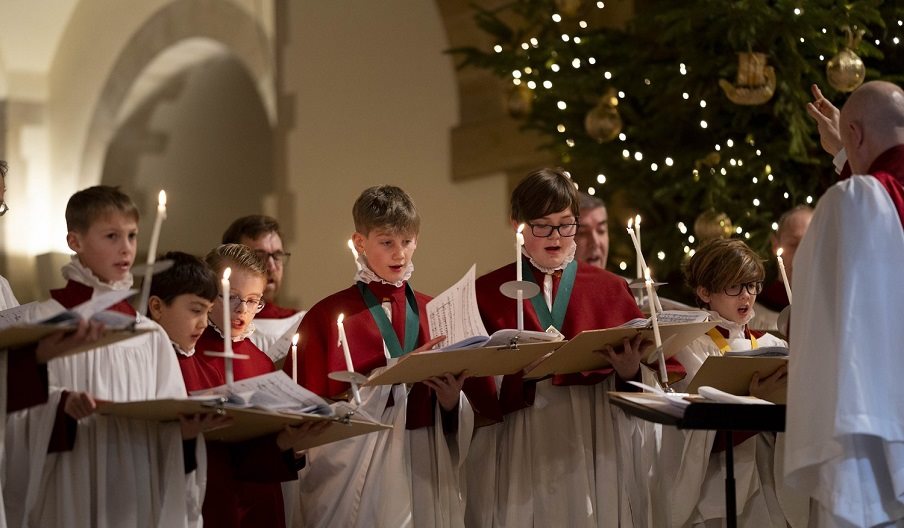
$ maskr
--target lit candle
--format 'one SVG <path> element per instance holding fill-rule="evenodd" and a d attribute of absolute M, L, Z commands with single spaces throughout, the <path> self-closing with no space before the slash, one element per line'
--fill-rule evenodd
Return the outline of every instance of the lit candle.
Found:
<path fill-rule="evenodd" d="M 520 282 L 523 280 L 522 269 L 522 257 L 521 248 L 524 243 L 523 231 L 525 227 L 525 223 L 521 223 L 516 232 L 516 281 Z M 517 329 L 520 331 L 524 329 L 523 298 L 523 290 L 519 287 L 516 293 L 516 311 Z"/>
<path fill-rule="evenodd" d="M 792 297 L 791 286 L 788 279 L 782 256 L 783 252 L 783 248 L 778 248 L 776 253 L 779 270 L 783 281 L 787 296 L 790 304 L 792 303 Z"/>
<path fill-rule="evenodd" d="M 231 311 L 232 311 L 230 299 L 231 289 L 229 278 L 231 274 L 231 268 L 226 267 L 223 273 L 221 284 L 223 312 L 223 326 L 221 329 L 224 340 L 224 355 L 226 382 L 228 386 L 234 383 L 234 378 L 232 358 L 233 352 L 232 348 L 231 325 Z"/>
<path fill-rule="evenodd" d="M 141 316 L 145 316 L 147 312 L 147 304 L 149 299 L 150 289 L 153 273 L 162 222 L 166 217 L 166 195 L 165 191 L 161 190 L 158 196 L 158 206 L 149 246 L 147 257 L 147 267 L 142 285 L 141 295 L 139 301 L 138 311 Z"/>
<path fill-rule="evenodd" d="M 661 382 L 665 386 L 668 381 L 666 366 L 664 356 L 664 352 L 661 348 L 662 344 L 661 336 L 658 322 L 657 311 L 653 302 L 650 302 L 651 320 L 654 333 L 654 341 L 658 354 L 658 360 Z M 651 300 L 655 298 L 654 290 L 649 268 L 645 268 L 645 285 L 648 297 Z"/>
<path fill-rule="evenodd" d="M 344 318 L 344 314 L 340 313 L 337 320 L 339 339 L 343 352 L 347 370 L 350 374 L 355 373 L 354 368 L 343 323 Z M 353 379 L 350 383 L 354 398 L 357 404 L 361 405 L 361 400 L 357 384 Z"/>
<path fill-rule="evenodd" d="M 361 266 L 359 262 L 358 261 L 358 253 L 355 247 L 352 239 L 349 239 L 347 243 L 347 244 L 353 255 L 354 261 L 355 259 L 356 268 L 359 272 L 361 270 Z"/>
<path fill-rule="evenodd" d="M 627 230 L 630 237 L 635 248 L 637 269 L 637 279 L 643 278 L 643 271 L 646 267 L 646 265 L 639 239 L 639 230 L 635 231 L 635 219 L 630 217 L 626 225 L 628 225 Z M 635 218 L 639 219 L 639 215 Z"/>
<path fill-rule="evenodd" d="M 297 383 L 297 345 L 300 336 L 297 332 L 292 339 L 291 353 L 292 365 L 292 376 L 293 382 Z"/>

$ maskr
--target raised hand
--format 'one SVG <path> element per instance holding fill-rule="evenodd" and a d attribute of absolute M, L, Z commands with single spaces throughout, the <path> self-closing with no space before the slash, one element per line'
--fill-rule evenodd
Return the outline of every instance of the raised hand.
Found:
<path fill-rule="evenodd" d="M 813 84 L 811 88 L 814 100 L 807 104 L 807 113 L 817 124 L 818 131 L 820 136 L 820 143 L 822 147 L 826 152 L 834 157 L 843 147 L 843 144 L 840 131 L 840 110 L 825 98 L 817 85 Z"/>

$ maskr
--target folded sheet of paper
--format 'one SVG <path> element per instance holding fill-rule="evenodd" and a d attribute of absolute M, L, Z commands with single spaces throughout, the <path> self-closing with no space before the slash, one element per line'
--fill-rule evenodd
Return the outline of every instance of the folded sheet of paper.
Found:
<path fill-rule="evenodd" d="M 475 336 L 486 336 L 488 332 L 482 322 L 477 304 L 475 283 L 476 271 L 476 265 L 472 265 L 464 276 L 455 284 L 429 301 L 426 307 L 430 336 L 446 335 L 446 339 L 438 345 L 441 347 L 456 343 Z"/>

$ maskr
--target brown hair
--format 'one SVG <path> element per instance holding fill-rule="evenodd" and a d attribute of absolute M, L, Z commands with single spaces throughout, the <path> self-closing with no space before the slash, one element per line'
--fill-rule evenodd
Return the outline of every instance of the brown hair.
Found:
<path fill-rule="evenodd" d="M 85 232 L 99 218 L 113 211 L 117 211 L 128 217 L 133 218 L 137 224 L 139 217 L 139 213 L 137 208 L 130 197 L 115 187 L 102 185 L 87 188 L 77 192 L 71 196 L 67 204 L 65 215 L 68 232 Z"/>
<path fill-rule="evenodd" d="M 367 188 L 354 203 L 352 212 L 356 231 L 366 237 L 372 229 L 385 228 L 394 233 L 418 234 L 420 226 L 420 217 L 411 198 L 400 188 L 388 185 Z"/>
<path fill-rule="evenodd" d="M 221 275 L 227 266 L 244 270 L 266 279 L 268 275 L 267 266 L 266 262 L 261 259 L 256 252 L 247 246 L 240 244 L 223 244 L 212 249 L 205 257 L 205 261 L 217 276 Z"/>
<path fill-rule="evenodd" d="M 247 238 L 254 240 L 265 234 L 274 233 L 282 238 L 278 221 L 274 218 L 264 215 L 249 215 L 237 219 L 227 228 L 222 237 L 222 244 L 238 244 L 242 243 L 242 238 Z"/>
<path fill-rule="evenodd" d="M 150 290 L 150 295 L 159 297 L 166 305 L 170 305 L 175 298 L 181 295 L 192 294 L 213 302 L 218 292 L 218 281 L 214 273 L 206 263 L 196 256 L 177 251 L 171 251 L 160 256 L 157 260 L 170 260 L 174 262 L 170 268 L 154 275 Z"/>
<path fill-rule="evenodd" d="M 513 191 L 511 198 L 511 218 L 518 222 L 525 222 L 567 209 L 571 210 L 576 218 L 579 216 L 579 202 L 576 187 L 563 168 L 543 168 L 528 174 Z"/>
<path fill-rule="evenodd" d="M 753 250 L 742 241 L 737 239 L 713 239 L 701 246 L 690 259 L 686 266 L 684 271 L 687 284 L 696 294 L 697 288 L 701 286 L 711 293 L 719 292 L 732 285 L 749 283 L 763 280 L 765 275 L 764 267 L 760 258 Z M 697 303 L 702 306 L 707 306 L 698 296 Z"/>

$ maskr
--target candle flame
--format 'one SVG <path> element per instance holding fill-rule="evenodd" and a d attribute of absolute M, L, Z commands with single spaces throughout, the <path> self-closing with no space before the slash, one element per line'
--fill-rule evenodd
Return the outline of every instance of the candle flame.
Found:
<path fill-rule="evenodd" d="M 635 217 L 635 223 L 638 228 L 640 227 L 641 223 L 641 215 L 637 214 Z"/>
<path fill-rule="evenodd" d="M 783 253 L 783 248 L 779 247 L 776 252 L 776 256 L 780 258 L 782 258 L 781 257 Z"/>
<path fill-rule="evenodd" d="M 299 340 L 300 335 L 297 333 L 293 335 L 292 342 L 292 346 L 297 346 L 297 344 Z"/>
<path fill-rule="evenodd" d="M 230 278 L 231 274 L 231 269 L 230 267 L 226 267 L 223 273 L 223 280 L 227 280 Z"/>
<path fill-rule="evenodd" d="M 644 277 L 646 282 L 652 282 L 651 276 L 651 272 L 649 267 L 648 267 L 644 269 Z"/>
<path fill-rule="evenodd" d="M 628 230 L 632 230 L 633 228 L 634 219 L 633 218 L 629 218 L 627 222 L 627 226 Z"/>
<path fill-rule="evenodd" d="M 517 233 L 520 234 L 523 232 L 526 226 L 526 224 L 525 223 L 521 223 L 518 227 L 517 229 Z"/>
<path fill-rule="evenodd" d="M 158 197 L 158 206 L 163 207 L 165 207 L 167 202 L 166 194 L 164 190 L 160 190 Z"/>
<path fill-rule="evenodd" d="M 340 313 L 337 319 L 337 324 L 341 324 L 343 322 L 344 318 L 344 313 Z"/>

